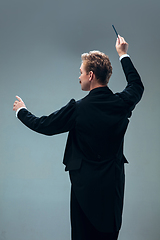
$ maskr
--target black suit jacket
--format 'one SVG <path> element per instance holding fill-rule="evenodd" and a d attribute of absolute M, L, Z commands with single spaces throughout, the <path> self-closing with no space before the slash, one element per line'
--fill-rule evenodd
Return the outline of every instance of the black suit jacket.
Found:
<path fill-rule="evenodd" d="M 124 72 L 128 83 L 124 91 L 115 94 L 107 87 L 96 88 L 90 91 L 88 95 L 79 101 L 72 100 L 64 107 L 48 116 L 43 116 L 39 118 L 35 116 L 25 109 L 21 109 L 18 114 L 18 117 L 26 126 L 35 131 L 47 135 L 52 135 L 65 132 L 69 132 L 63 162 L 66 166 L 65 170 L 70 172 L 70 177 L 73 189 L 80 204 L 85 213 L 92 223 L 99 231 L 110 232 L 114 230 L 116 224 L 116 230 L 120 230 L 123 206 L 124 184 L 125 179 L 124 174 L 124 163 L 127 161 L 123 154 L 123 146 L 124 136 L 133 110 L 136 104 L 140 101 L 144 89 L 139 75 L 133 65 L 129 57 L 125 57 L 121 61 Z"/>

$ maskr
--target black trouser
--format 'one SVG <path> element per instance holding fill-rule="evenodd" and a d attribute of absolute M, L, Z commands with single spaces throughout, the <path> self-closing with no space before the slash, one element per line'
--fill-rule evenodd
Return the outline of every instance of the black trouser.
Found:
<path fill-rule="evenodd" d="M 72 240 L 117 240 L 119 232 L 111 233 L 103 233 L 98 231 L 90 222 L 82 210 L 78 202 L 74 193 L 73 189 L 71 189 L 71 228 Z"/>

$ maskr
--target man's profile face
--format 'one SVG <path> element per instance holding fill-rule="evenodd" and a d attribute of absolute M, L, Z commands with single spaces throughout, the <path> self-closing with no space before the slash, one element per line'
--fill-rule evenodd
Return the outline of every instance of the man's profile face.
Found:
<path fill-rule="evenodd" d="M 89 77 L 90 79 L 89 73 L 88 75 L 85 69 L 85 65 L 83 61 L 80 68 L 80 75 L 79 80 L 81 81 L 79 81 L 81 85 L 81 89 L 84 91 L 89 91 L 90 89 L 90 84 Z"/>

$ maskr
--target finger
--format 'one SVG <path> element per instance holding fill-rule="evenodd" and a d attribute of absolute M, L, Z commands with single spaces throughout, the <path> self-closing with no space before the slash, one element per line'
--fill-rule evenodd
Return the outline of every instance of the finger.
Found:
<path fill-rule="evenodd" d="M 119 36 L 116 41 L 116 46 L 120 44 L 120 41 Z"/>
<path fill-rule="evenodd" d="M 126 43 L 125 39 L 119 35 L 120 44 Z"/>
<path fill-rule="evenodd" d="M 123 44 L 126 44 L 126 42 L 124 38 L 122 40 Z"/>
<path fill-rule="evenodd" d="M 16 105 L 14 103 L 13 108 L 14 112 L 16 109 Z"/>
<path fill-rule="evenodd" d="M 123 37 L 119 37 L 120 44 L 124 43 L 124 41 Z"/>
<path fill-rule="evenodd" d="M 122 41 L 123 43 L 127 43 L 123 37 L 122 36 Z"/>
<path fill-rule="evenodd" d="M 15 97 L 21 102 L 23 102 L 23 100 L 18 96 Z"/>

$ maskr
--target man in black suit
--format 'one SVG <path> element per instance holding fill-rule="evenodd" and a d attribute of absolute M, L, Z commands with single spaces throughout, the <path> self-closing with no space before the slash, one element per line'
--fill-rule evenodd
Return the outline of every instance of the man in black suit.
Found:
<path fill-rule="evenodd" d="M 128 43 L 119 35 L 116 42 L 116 49 L 119 55 L 122 66 L 127 82 L 127 86 L 122 92 L 114 94 L 108 87 L 108 82 L 112 72 L 112 68 L 108 57 L 104 54 L 98 51 L 93 51 L 86 54 L 82 54 L 82 64 L 80 68 L 81 75 L 79 77 L 82 90 L 89 91 L 89 95 L 78 101 L 72 100 L 65 106 L 48 116 L 36 117 L 26 109 L 24 102 L 18 97 L 14 104 L 13 109 L 16 113 L 19 119 L 29 128 L 39 133 L 47 135 L 52 135 L 65 132 L 69 132 L 63 162 L 66 166 L 65 170 L 69 172 L 71 183 L 71 218 L 72 240 L 116 240 L 121 227 L 122 217 L 124 186 L 125 179 L 124 174 L 124 165 L 127 161 L 123 153 L 123 146 L 124 136 L 133 110 L 135 106 L 140 100 L 143 94 L 144 88 L 139 75 L 133 65 L 127 52 L 128 48 Z"/>

